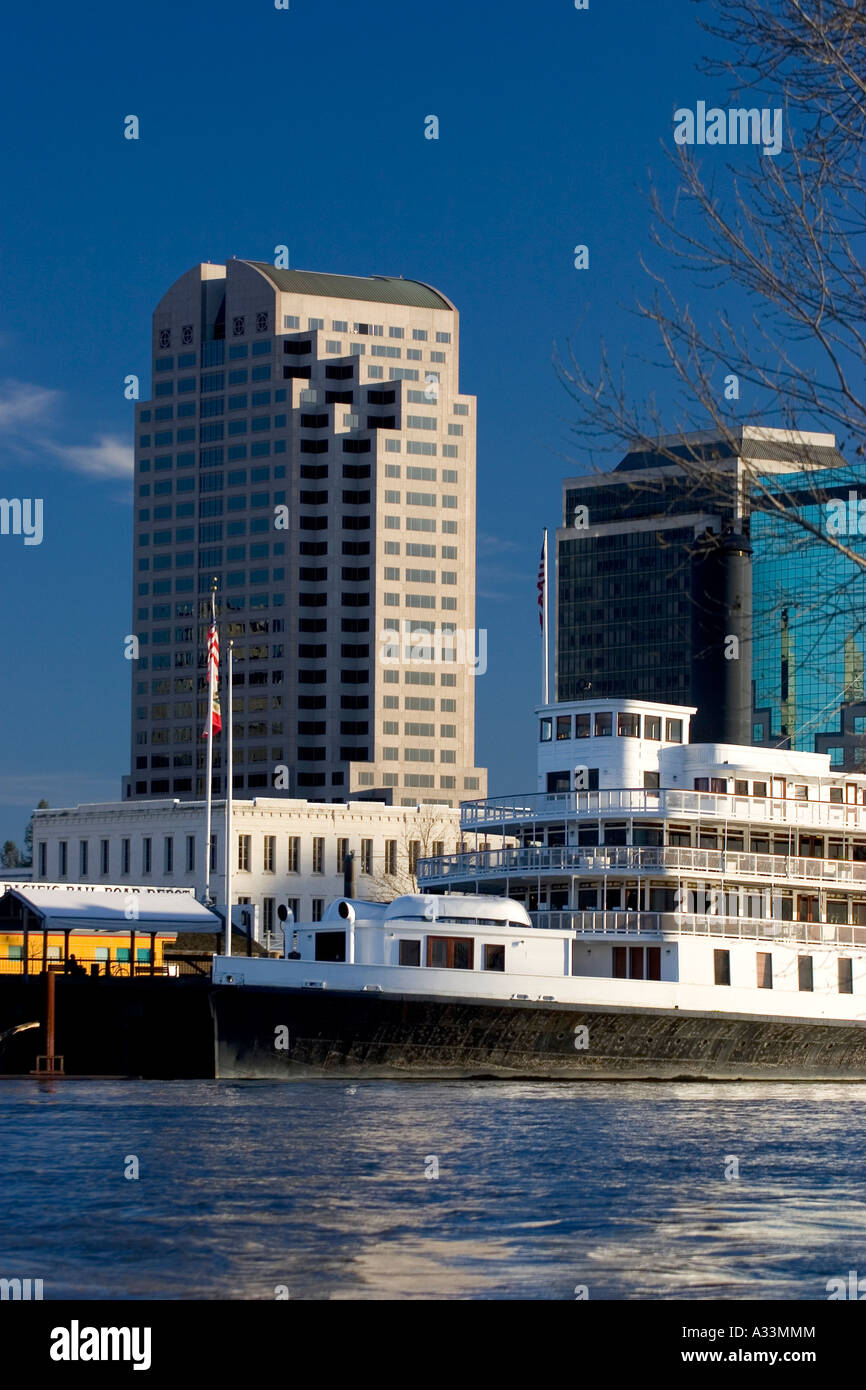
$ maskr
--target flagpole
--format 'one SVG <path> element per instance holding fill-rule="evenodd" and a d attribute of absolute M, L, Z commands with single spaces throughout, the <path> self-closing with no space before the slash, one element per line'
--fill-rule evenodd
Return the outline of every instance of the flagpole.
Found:
<path fill-rule="evenodd" d="M 232 905 L 231 900 L 232 886 L 232 818 L 233 774 L 232 749 L 233 745 L 232 712 L 232 676 L 233 640 L 228 642 L 227 665 L 227 754 L 225 820 L 225 889 L 226 911 L 226 938 L 225 955 L 231 956 L 231 929 Z"/>
<path fill-rule="evenodd" d="M 548 529 L 544 528 L 543 552 L 544 574 L 543 609 L 543 702 L 547 706 L 550 702 L 549 687 L 549 578 L 548 555 Z"/>
<path fill-rule="evenodd" d="M 213 582 L 211 597 L 212 603 L 212 623 L 208 630 L 206 649 L 206 662 L 208 693 L 208 703 L 206 728 L 207 746 L 206 781 L 206 823 L 205 846 L 205 880 L 204 901 L 206 906 L 210 906 L 211 838 L 213 751 L 213 724 L 214 692 L 213 665 L 211 651 L 211 631 L 216 622 L 215 597 L 217 583 L 216 578 Z"/>

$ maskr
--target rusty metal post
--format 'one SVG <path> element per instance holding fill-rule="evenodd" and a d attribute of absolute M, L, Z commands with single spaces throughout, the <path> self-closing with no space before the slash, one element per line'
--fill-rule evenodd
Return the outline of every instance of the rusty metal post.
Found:
<path fill-rule="evenodd" d="M 51 1064 L 52 1070 L 55 1051 L 55 1011 L 56 989 L 56 973 L 49 970 L 46 975 L 46 1054 L 48 1058 L 52 1059 Z"/>
<path fill-rule="evenodd" d="M 30 1075 L 45 1077 L 62 1077 L 65 1073 L 65 1057 L 55 1054 L 55 1020 L 56 972 L 46 970 L 46 993 L 45 1016 L 46 1053 L 36 1057 L 36 1068 Z"/>

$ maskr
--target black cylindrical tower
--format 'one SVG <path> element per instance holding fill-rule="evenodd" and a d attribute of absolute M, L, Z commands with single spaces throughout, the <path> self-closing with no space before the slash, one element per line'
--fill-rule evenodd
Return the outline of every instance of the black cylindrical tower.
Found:
<path fill-rule="evenodd" d="M 690 741 L 751 744 L 752 608 L 751 544 L 747 538 L 729 529 L 719 534 L 708 531 L 696 540 L 692 558 L 692 699 L 698 710 L 692 722 Z"/>

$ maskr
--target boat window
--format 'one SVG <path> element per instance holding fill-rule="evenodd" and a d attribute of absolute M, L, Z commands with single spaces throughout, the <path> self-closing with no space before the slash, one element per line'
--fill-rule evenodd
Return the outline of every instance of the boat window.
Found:
<path fill-rule="evenodd" d="M 430 935 L 427 939 L 427 964 L 432 967 L 462 969 L 472 969 L 474 961 L 474 941 L 470 938 L 434 937 Z"/>
<path fill-rule="evenodd" d="M 705 777 L 696 777 L 694 780 L 694 790 L 700 792 L 705 792 L 709 790 L 709 779 Z"/>
<path fill-rule="evenodd" d="M 320 961 L 345 962 L 346 957 L 346 931 L 322 931 L 315 933 L 315 960 Z"/>
<path fill-rule="evenodd" d="M 824 841 L 822 837 L 810 835 L 800 835 L 798 853 L 801 856 L 816 858 L 823 858 Z"/>
<path fill-rule="evenodd" d="M 640 738 L 640 714 L 626 713 L 619 712 L 617 718 L 617 733 L 619 737 L 629 737 Z"/>
<path fill-rule="evenodd" d="M 571 716 L 557 716 L 556 723 L 556 735 L 557 741 L 567 740 L 571 740 Z"/>
<path fill-rule="evenodd" d="M 831 787 L 829 790 L 829 802 L 838 804 L 843 802 L 843 788 L 839 787 Z"/>
<path fill-rule="evenodd" d="M 569 770 L 553 772 L 547 773 L 547 787 L 546 789 L 548 793 L 563 793 L 571 790 L 571 775 Z"/>
<path fill-rule="evenodd" d="M 604 830 L 605 845 L 626 845 L 627 841 L 627 827 L 625 823 L 611 823 L 606 824 Z"/>
<path fill-rule="evenodd" d="M 485 944 L 483 947 L 483 969 L 488 970 L 492 970 L 504 972 L 505 968 L 505 947 L 501 944 Z"/>
<path fill-rule="evenodd" d="M 680 719 L 674 719 L 668 718 L 666 721 L 666 741 L 678 743 L 682 743 L 683 739 L 683 721 Z"/>
<path fill-rule="evenodd" d="M 420 939 L 415 940 L 411 939 L 399 939 L 399 964 L 402 966 L 420 966 L 421 962 L 421 943 Z"/>
<path fill-rule="evenodd" d="M 730 976 L 730 951 L 723 949 L 716 949 L 714 952 L 714 981 L 716 985 L 730 986 L 731 981 Z"/>
<path fill-rule="evenodd" d="M 552 741 L 552 719 L 548 717 L 544 717 L 540 719 L 540 742 Z"/>
<path fill-rule="evenodd" d="M 755 781 L 753 784 L 753 795 L 756 797 L 766 797 L 767 791 L 767 785 L 765 781 Z"/>
<path fill-rule="evenodd" d="M 587 738 L 591 736 L 591 716 L 588 714 L 577 714 L 575 717 L 575 738 Z"/>
<path fill-rule="evenodd" d="M 645 739 L 657 741 L 661 741 L 661 717 L 647 715 L 644 719 L 644 735 Z"/>
<path fill-rule="evenodd" d="M 596 713 L 595 718 L 595 737 L 612 736 L 612 713 L 608 712 Z"/>
<path fill-rule="evenodd" d="M 837 963 L 838 967 L 838 993 L 853 994 L 852 958 L 839 958 Z"/>
<path fill-rule="evenodd" d="M 813 979 L 813 960 L 811 955 L 798 956 L 798 983 L 800 991 L 809 992 L 813 991 L 814 986 Z"/>
<path fill-rule="evenodd" d="M 663 830 L 661 826 L 635 824 L 633 831 L 633 845 L 638 846 L 661 846 L 663 842 Z"/>
<path fill-rule="evenodd" d="M 728 789 L 727 778 L 712 778 L 710 782 L 710 789 L 712 793 L 719 794 L 726 794 Z"/>
<path fill-rule="evenodd" d="M 768 952 L 756 952 L 757 974 L 757 987 L 760 989 L 772 989 L 773 985 L 772 972 L 772 954 Z"/>
<path fill-rule="evenodd" d="M 599 843 L 599 835 L 598 822 L 586 825 L 582 824 L 578 824 L 578 846 L 597 846 Z"/>
<path fill-rule="evenodd" d="M 735 779 L 735 794 L 740 795 L 747 796 L 749 787 L 748 781 L 744 780 Z"/>

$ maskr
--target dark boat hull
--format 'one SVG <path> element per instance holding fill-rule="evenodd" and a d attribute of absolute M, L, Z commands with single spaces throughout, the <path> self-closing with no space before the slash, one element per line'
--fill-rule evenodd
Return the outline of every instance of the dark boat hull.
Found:
<path fill-rule="evenodd" d="M 628 1008 L 522 1002 L 483 1002 L 468 999 L 228 986 L 218 986 L 212 991 L 217 1077 L 238 1079 L 381 1078 L 462 1078 L 770 1080 L 866 1080 L 866 1024 Z"/>

